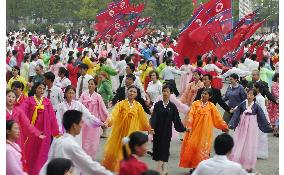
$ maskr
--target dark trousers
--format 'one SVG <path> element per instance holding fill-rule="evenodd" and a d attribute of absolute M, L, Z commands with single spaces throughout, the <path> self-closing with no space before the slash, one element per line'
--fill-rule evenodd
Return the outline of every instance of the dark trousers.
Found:
<path fill-rule="evenodd" d="M 166 83 L 172 87 L 172 90 L 174 94 L 178 97 L 179 95 L 179 93 L 176 86 L 175 80 L 165 80 Z"/>
<path fill-rule="evenodd" d="M 119 87 L 121 87 L 124 76 L 123 74 L 123 76 L 119 76 L 119 79 L 120 83 Z"/>

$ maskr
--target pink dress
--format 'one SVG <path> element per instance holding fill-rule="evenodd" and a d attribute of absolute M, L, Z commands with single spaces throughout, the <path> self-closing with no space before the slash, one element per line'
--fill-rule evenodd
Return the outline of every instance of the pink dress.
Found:
<path fill-rule="evenodd" d="M 194 67 L 193 67 L 190 65 L 182 65 L 180 69 L 181 71 L 185 71 L 188 73 L 186 74 L 182 74 L 180 80 L 180 94 L 182 95 L 183 93 L 186 89 L 186 87 L 188 84 L 192 79 L 192 72 L 194 71 Z"/>
<path fill-rule="evenodd" d="M 15 48 L 13 49 L 18 51 L 17 58 L 17 66 L 19 66 L 20 68 L 21 64 L 22 60 L 23 62 L 24 57 L 24 53 L 25 49 L 23 44 L 22 44 L 18 46 L 13 47 Z"/>
<path fill-rule="evenodd" d="M 61 62 L 56 63 L 58 64 L 52 65 L 51 64 L 49 71 L 53 72 L 56 78 L 57 77 L 58 77 L 59 68 L 61 67 L 65 67 L 64 66 Z"/>
<path fill-rule="evenodd" d="M 184 104 L 188 105 L 190 107 L 194 100 L 197 94 L 197 91 L 202 88 L 204 87 L 204 85 L 202 81 L 201 83 L 200 79 L 196 84 L 194 80 L 193 82 L 187 84 L 187 86 L 185 90 L 180 99 L 180 101 Z"/>
<path fill-rule="evenodd" d="M 270 101 L 268 101 L 268 108 L 267 108 L 271 124 L 274 125 L 275 125 L 275 123 L 279 117 L 279 104 L 276 104 Z M 271 92 L 274 97 L 278 99 L 279 99 L 279 83 L 275 82 L 274 81 L 271 88 Z"/>
<path fill-rule="evenodd" d="M 33 119 L 33 115 L 37 113 L 34 125 L 38 130 L 42 131 L 46 138 L 43 140 L 37 137 L 29 137 L 25 144 L 25 148 L 24 153 L 28 153 L 26 159 L 27 160 L 28 172 L 29 175 L 38 175 L 40 170 L 44 164 L 47 160 L 52 137 L 58 136 L 59 132 L 57 121 L 52 105 L 49 99 L 45 98 L 42 99 L 42 102 L 36 102 L 34 96 L 27 98 L 27 100 L 22 103 L 21 106 L 22 109 L 32 123 Z"/>
<path fill-rule="evenodd" d="M 30 120 L 28 119 L 26 115 L 20 108 L 14 107 L 13 108 L 12 113 L 6 110 L 6 120 L 13 120 L 17 123 L 19 124 L 20 130 L 20 135 L 17 141 L 16 142 L 21 148 L 23 151 L 24 147 L 24 143 L 27 137 L 37 137 L 40 135 L 40 131 L 30 124 Z"/>
<path fill-rule="evenodd" d="M 104 122 L 107 118 L 108 116 L 108 112 L 101 95 L 95 92 L 91 95 L 90 96 L 89 92 L 84 92 L 81 96 L 79 100 L 91 113 L 93 115 L 99 117 L 100 120 Z M 95 159 L 96 153 L 99 146 L 100 136 L 102 132 L 100 127 L 96 127 L 96 128 L 84 124 L 82 130 L 82 141 L 83 139 L 82 146 L 88 155 L 89 155 L 94 159 Z"/>
<path fill-rule="evenodd" d="M 254 103 L 252 103 L 251 106 L 247 106 L 247 108 L 243 113 L 240 118 L 240 121 L 238 126 L 236 127 L 234 135 L 234 141 L 235 145 L 229 157 L 232 161 L 240 163 L 245 169 L 250 169 L 255 167 L 257 161 L 258 139 L 258 135 L 259 129 L 256 115 L 247 115 L 244 113 L 248 112 L 252 112 L 252 107 Z"/>
<path fill-rule="evenodd" d="M 24 171 L 22 159 L 22 151 L 18 144 L 12 142 L 6 141 L 6 175 L 29 175 L 25 172 Z"/>

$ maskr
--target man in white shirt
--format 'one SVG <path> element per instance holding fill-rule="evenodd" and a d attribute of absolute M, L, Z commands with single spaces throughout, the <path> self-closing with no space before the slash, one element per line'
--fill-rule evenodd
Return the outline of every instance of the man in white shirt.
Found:
<path fill-rule="evenodd" d="M 78 66 L 79 70 L 79 72 L 81 75 L 78 79 L 76 90 L 76 99 L 79 99 L 82 93 L 88 90 L 88 81 L 94 78 L 90 75 L 86 74 L 86 73 L 88 69 L 88 65 L 83 63 Z"/>
<path fill-rule="evenodd" d="M 44 84 L 48 87 L 45 89 L 44 96 L 49 99 L 50 99 L 51 102 L 55 113 L 58 109 L 59 108 L 57 108 L 60 103 L 63 102 L 64 95 L 61 89 L 61 88 L 58 87 L 54 85 L 55 76 L 54 73 L 50 72 L 46 72 L 44 75 Z"/>
<path fill-rule="evenodd" d="M 12 67 L 17 66 L 17 59 L 16 58 L 18 53 L 17 50 L 13 50 L 12 52 L 12 56 L 9 62 L 9 66 Z"/>
<path fill-rule="evenodd" d="M 251 74 L 251 71 L 244 71 L 238 68 L 238 66 L 239 62 L 236 60 L 235 59 L 232 63 L 232 66 L 234 66 L 225 73 L 221 75 L 219 75 L 219 77 L 224 79 L 232 74 L 234 74 L 234 73 L 238 75 L 240 76 L 238 77 L 245 77 Z"/>
<path fill-rule="evenodd" d="M 246 175 L 250 174 L 248 173 L 243 169 L 241 165 L 235 162 L 229 160 L 227 156 L 231 153 L 234 143 L 233 138 L 228 134 L 224 133 L 216 137 L 214 144 L 215 153 L 216 155 L 212 158 L 203 161 L 199 163 L 199 164 L 195 170 L 192 175 Z"/>
<path fill-rule="evenodd" d="M 97 162 L 92 160 L 92 158 L 88 155 L 86 153 L 81 147 L 75 140 L 75 136 L 79 135 L 81 131 L 83 124 L 82 116 L 82 112 L 75 110 L 69 110 L 64 113 L 63 118 L 63 125 L 66 132 L 59 138 L 54 140 L 50 148 L 47 162 L 45 164 L 41 170 L 39 174 L 42 175 L 46 175 L 46 171 L 47 165 L 52 159 L 57 158 L 66 158 L 71 160 L 74 164 L 73 175 L 78 175 L 82 174 L 87 175 L 114 175 L 109 171 L 107 170 L 101 165 Z"/>

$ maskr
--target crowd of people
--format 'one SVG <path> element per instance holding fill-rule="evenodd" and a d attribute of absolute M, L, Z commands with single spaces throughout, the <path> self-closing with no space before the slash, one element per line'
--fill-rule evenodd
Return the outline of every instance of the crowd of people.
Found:
<path fill-rule="evenodd" d="M 7 175 L 71 175 L 88 174 L 109 175 L 116 173 L 123 175 L 135 175 L 168 174 L 167 163 L 170 158 L 170 144 L 173 139 L 181 141 L 179 167 L 189 169 L 190 173 L 196 175 L 219 174 L 246 174 L 254 172 L 258 158 L 268 160 L 268 132 L 279 138 L 279 49 L 278 36 L 267 33 L 263 39 L 268 41 L 263 53 L 263 59 L 259 60 L 255 51 L 250 50 L 250 44 L 245 45 L 243 57 L 239 60 L 234 59 L 218 58 L 211 53 L 198 56 L 194 62 L 189 58 L 184 58 L 184 64 L 179 68 L 174 64 L 179 53 L 175 52 L 177 38 L 172 38 L 157 30 L 133 42 L 129 36 L 118 44 L 111 38 L 99 39 L 93 34 L 72 32 L 62 33 L 34 34 L 25 30 L 20 31 L 7 33 L 6 78 L 7 82 L 6 101 L 6 131 Z M 156 163 L 155 171 L 149 169 L 147 164 L 139 159 L 148 153 Z M 216 137 L 214 144 L 215 156 L 210 159 L 213 140 L 213 127 L 225 132 Z M 98 149 L 104 150 L 101 162 L 96 162 Z M 222 95 L 221 90 L 225 88 L 223 83 L 228 80 L 230 84 Z M 223 115 L 216 106 L 217 102 L 225 110 Z M 100 144 L 100 139 L 108 138 L 104 145 Z M 147 143 L 152 143 L 152 151 L 148 150 Z M 234 130 L 232 138 L 228 133 L 230 129 Z M 179 132 L 184 133 L 181 139 Z"/>

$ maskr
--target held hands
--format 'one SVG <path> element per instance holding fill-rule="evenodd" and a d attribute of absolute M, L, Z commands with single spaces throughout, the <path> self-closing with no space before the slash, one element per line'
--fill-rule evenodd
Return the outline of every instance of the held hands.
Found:
<path fill-rule="evenodd" d="M 46 137 L 46 136 L 42 134 L 38 136 L 40 139 L 45 139 Z"/>

